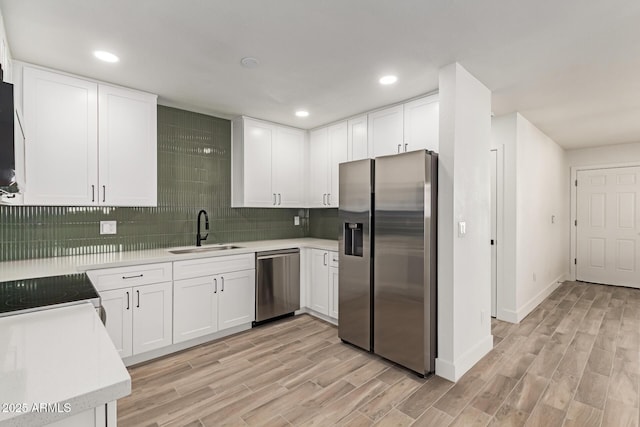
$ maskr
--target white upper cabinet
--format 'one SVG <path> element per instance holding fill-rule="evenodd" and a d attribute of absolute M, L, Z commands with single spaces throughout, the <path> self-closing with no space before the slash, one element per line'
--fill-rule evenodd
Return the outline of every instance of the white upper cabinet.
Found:
<path fill-rule="evenodd" d="M 272 159 L 273 141 L 275 137 L 275 128 L 269 124 L 249 119 L 244 119 L 244 128 L 240 131 L 244 136 L 243 141 L 237 143 L 243 145 L 242 158 L 236 158 L 235 154 L 237 133 L 234 125 L 234 153 L 233 166 L 236 167 L 236 162 L 243 162 L 239 168 L 243 173 L 241 184 L 243 183 L 244 197 L 237 206 L 256 207 L 270 207 L 275 205 L 276 201 L 275 191 L 272 194 Z M 240 189 L 234 181 L 234 190 Z"/>
<path fill-rule="evenodd" d="M 366 114 L 361 116 L 348 120 L 348 141 L 347 160 L 350 161 L 365 159 L 369 157 L 368 151 L 367 130 L 367 118 Z"/>
<path fill-rule="evenodd" d="M 439 147 L 439 104 L 437 95 L 427 96 L 404 104 L 404 151 L 413 151 L 421 149 L 425 149 L 437 152 Z"/>
<path fill-rule="evenodd" d="M 283 127 L 277 127 L 276 132 L 276 138 L 272 155 L 272 159 L 273 169 L 272 173 L 273 181 L 273 192 L 277 194 L 277 207 L 301 207 L 305 205 L 304 169 L 305 151 L 305 132 L 302 130 Z"/>
<path fill-rule="evenodd" d="M 375 157 L 422 149 L 438 151 L 439 123 L 439 108 L 438 95 L 432 95 L 399 105 L 373 112 L 368 115 L 368 141 L 369 157 Z"/>
<path fill-rule="evenodd" d="M 339 195 L 339 164 L 348 161 L 348 123 L 346 121 L 330 126 L 328 130 L 330 154 L 330 158 L 329 193 L 327 197 L 327 204 L 331 207 L 338 207 Z"/>
<path fill-rule="evenodd" d="M 368 131 L 369 151 L 370 157 L 376 157 L 401 153 L 403 146 L 403 128 L 404 124 L 403 115 L 403 104 L 388 108 L 368 114 Z"/>
<path fill-rule="evenodd" d="M 24 68 L 24 89 L 23 93 L 24 123 L 29 140 L 25 148 L 26 175 L 25 192 L 25 203 L 31 205 L 58 205 L 81 206 L 96 204 L 98 199 L 98 131 L 97 127 L 98 109 L 97 97 L 98 93 L 98 85 L 90 81 L 37 69 Z"/>
<path fill-rule="evenodd" d="M 233 120 L 232 135 L 232 207 L 304 207 L 305 203 L 304 171 L 306 148 L 304 131 L 244 117 L 240 117 Z"/>
<path fill-rule="evenodd" d="M 311 207 L 327 207 L 327 197 L 329 185 L 328 179 L 330 171 L 329 160 L 329 149 L 328 128 L 317 129 L 310 132 L 309 151 L 309 192 L 308 205 Z"/>
<path fill-rule="evenodd" d="M 157 117 L 156 96 L 112 86 L 99 85 L 99 179 L 101 194 L 101 203 L 110 206 L 157 206 Z"/>
<path fill-rule="evenodd" d="M 23 67 L 23 95 L 24 125 L 28 139 L 25 150 L 25 204 L 34 205 L 93 206 L 155 206 L 157 202 L 157 161 L 156 96 L 128 89 L 105 85 L 89 80 L 37 68 Z"/>
<path fill-rule="evenodd" d="M 339 163 L 346 162 L 348 157 L 347 136 L 347 122 L 345 121 L 334 125 L 314 130 L 310 134 L 310 146 L 309 151 L 310 155 L 309 196 L 309 207 L 338 207 L 338 187 Z"/>

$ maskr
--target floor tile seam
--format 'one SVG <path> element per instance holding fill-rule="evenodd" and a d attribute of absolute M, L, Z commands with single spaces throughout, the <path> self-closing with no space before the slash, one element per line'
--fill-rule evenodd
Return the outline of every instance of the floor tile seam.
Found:
<path fill-rule="evenodd" d="M 603 412 L 601 422 L 602 423 L 604 419 L 604 412 L 606 408 L 607 402 L 609 399 L 609 391 L 612 386 L 612 380 L 613 366 L 615 362 L 616 355 L 619 348 L 616 342 L 616 346 L 614 353 L 612 364 L 610 370 L 609 382 L 607 388 L 605 395 L 605 405 L 602 411 Z M 620 321 L 619 322 L 618 329 L 616 333 L 616 341 L 622 329 L 622 325 L 624 316 L 624 312 L 626 308 L 626 303 L 625 303 Z M 640 375 L 636 375 L 636 381 L 640 386 Z M 640 407 L 640 395 L 638 397 L 639 401 L 638 407 Z M 636 393 L 636 394 L 640 394 L 640 388 Z"/>

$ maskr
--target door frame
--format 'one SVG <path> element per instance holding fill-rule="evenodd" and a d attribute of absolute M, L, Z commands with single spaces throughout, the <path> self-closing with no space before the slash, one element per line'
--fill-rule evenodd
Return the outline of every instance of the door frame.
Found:
<path fill-rule="evenodd" d="M 505 296 L 504 287 L 504 219 L 504 172 L 505 168 L 504 161 L 504 146 L 502 145 L 490 149 L 490 151 L 496 151 L 496 164 L 497 168 L 496 173 L 496 237 L 496 318 L 501 320 L 501 315 L 506 305 L 505 301 L 500 300 Z"/>
<path fill-rule="evenodd" d="M 571 166 L 570 169 L 570 227 L 570 248 L 569 269 L 569 280 L 575 281 L 577 276 L 577 269 L 574 261 L 577 256 L 577 226 L 575 225 L 577 220 L 577 187 L 575 183 L 577 179 L 577 173 L 580 171 L 603 169 L 612 169 L 628 167 L 640 167 L 640 162 L 630 162 L 588 165 L 582 166 Z"/>

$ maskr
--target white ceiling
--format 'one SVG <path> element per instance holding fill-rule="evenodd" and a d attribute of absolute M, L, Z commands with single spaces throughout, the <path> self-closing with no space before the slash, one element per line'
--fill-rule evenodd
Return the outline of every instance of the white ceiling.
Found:
<path fill-rule="evenodd" d="M 565 148 L 640 141 L 640 1 L 619 0 L 257 0 L 0 0 L 13 58 L 160 94 L 160 103 L 227 117 L 243 114 L 304 128 L 310 128 L 438 89 L 438 68 L 457 60 L 493 91 L 493 111 L 497 116 L 517 110 Z M 104 64 L 91 57 L 95 49 L 110 50 L 121 57 L 119 64 Z M 400 81 L 391 87 L 380 86 L 376 80 L 384 74 L 397 74 Z M 244 56 L 258 57 L 261 64 L 257 69 L 243 69 L 239 63 Z M 293 113 L 303 107 L 312 113 L 308 118 L 296 118 Z"/>

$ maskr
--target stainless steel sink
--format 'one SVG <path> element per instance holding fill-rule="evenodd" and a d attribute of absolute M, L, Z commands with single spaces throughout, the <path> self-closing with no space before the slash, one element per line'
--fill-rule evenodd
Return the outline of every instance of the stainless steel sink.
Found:
<path fill-rule="evenodd" d="M 169 250 L 170 253 L 175 254 L 189 254 L 206 252 L 210 252 L 233 249 L 242 248 L 241 246 L 229 245 L 222 245 L 218 246 L 210 246 L 191 248 L 185 249 Z"/>

